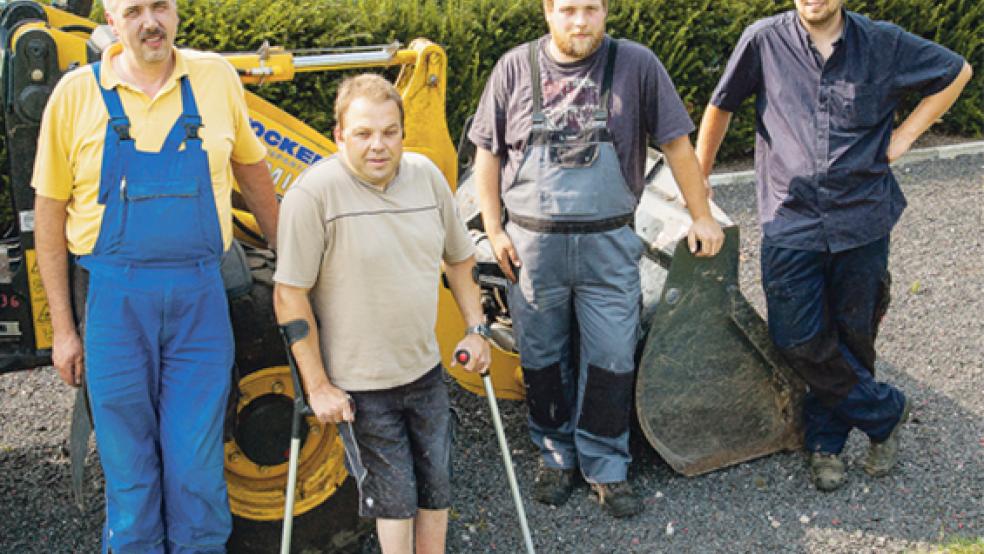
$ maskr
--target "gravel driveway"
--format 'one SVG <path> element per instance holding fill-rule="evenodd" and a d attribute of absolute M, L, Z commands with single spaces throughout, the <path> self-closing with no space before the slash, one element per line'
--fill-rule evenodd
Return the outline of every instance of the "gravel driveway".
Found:
<path fill-rule="evenodd" d="M 528 501 L 536 458 L 524 431 L 525 407 L 520 403 L 500 402 L 538 552 L 796 552 L 837 553 L 917 551 L 959 536 L 984 538 L 984 219 L 984 155 L 914 165 L 897 172 L 910 203 L 892 242 L 893 302 L 879 338 L 879 376 L 901 386 L 914 400 L 913 420 L 902 430 L 902 463 L 889 477 L 870 479 L 858 467 L 868 442 L 856 432 L 848 444 L 849 483 L 835 493 L 818 493 L 808 483 L 801 453 L 782 453 L 696 478 L 679 477 L 642 442 L 636 445 L 631 475 L 646 501 L 646 513 L 623 522 L 602 514 L 583 483 L 564 507 L 552 508 Z M 51 369 L 0 376 L 0 553 L 97 552 L 102 515 L 101 474 L 91 466 L 86 512 L 81 514 L 71 501 L 65 445 L 73 393 L 61 385 Z M 485 400 L 453 387 L 453 399 L 461 413 L 454 466 L 455 503 L 448 538 L 448 552 L 522 552 L 522 545 Z M 745 293 L 761 312 L 764 307 L 758 272 L 759 237 L 755 222 L 753 191 L 749 184 L 716 189 L 716 201 L 740 224 L 743 232 L 741 277 Z M 379 546 L 370 537 L 362 551 L 375 553 Z"/>

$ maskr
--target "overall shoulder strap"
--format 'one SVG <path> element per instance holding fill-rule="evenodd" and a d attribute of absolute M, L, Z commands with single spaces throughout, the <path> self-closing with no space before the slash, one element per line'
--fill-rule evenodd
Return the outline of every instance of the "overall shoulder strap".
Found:
<path fill-rule="evenodd" d="M 120 97 L 115 87 L 108 89 L 103 88 L 101 82 L 101 62 L 96 62 L 92 64 L 93 74 L 103 99 L 105 105 L 109 114 L 109 125 L 121 140 L 132 140 L 130 133 L 130 122 L 123 109 Z"/>
<path fill-rule="evenodd" d="M 595 114 L 595 120 L 601 122 L 607 123 L 609 112 L 609 105 L 618 46 L 619 41 L 616 39 L 611 39 L 609 45 L 607 58 L 603 77 L 601 93 L 598 110 Z"/>
<path fill-rule="evenodd" d="M 170 152 L 178 150 L 181 144 L 190 141 L 201 141 L 199 130 L 203 126 L 188 75 L 181 77 L 179 85 L 181 93 L 182 105 L 182 112 L 161 148 L 161 152 Z"/>
<path fill-rule="evenodd" d="M 185 118 L 185 127 L 187 134 L 187 138 L 198 138 L 198 130 L 202 125 L 202 121 L 190 83 L 190 78 L 186 75 L 181 78 L 181 89 L 183 108 L 183 114 Z"/>
<path fill-rule="evenodd" d="M 541 73 L 539 63 L 539 39 L 527 42 L 530 68 L 531 82 L 532 108 L 532 120 L 534 129 L 538 129 L 542 128 L 545 122 L 545 116 L 543 112 Z"/>

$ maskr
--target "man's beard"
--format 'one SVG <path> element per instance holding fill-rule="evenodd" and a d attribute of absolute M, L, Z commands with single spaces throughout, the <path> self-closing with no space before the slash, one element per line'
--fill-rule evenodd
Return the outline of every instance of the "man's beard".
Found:
<path fill-rule="evenodd" d="M 843 2 L 835 5 L 833 3 L 826 12 L 819 14 L 812 14 L 808 16 L 800 15 L 801 19 L 812 26 L 817 27 L 823 27 L 825 26 L 837 18 L 843 6 Z"/>
<path fill-rule="evenodd" d="M 597 35 L 593 35 L 588 42 L 582 40 L 575 42 L 569 35 L 561 37 L 557 44 L 557 48 L 565 55 L 577 59 L 583 59 L 596 51 L 604 40 L 604 33 L 600 31 Z"/>
<path fill-rule="evenodd" d="M 836 11 L 825 14 L 816 16 L 806 17 L 803 18 L 807 23 L 817 28 L 823 27 L 827 25 L 839 15 L 837 11 Z"/>

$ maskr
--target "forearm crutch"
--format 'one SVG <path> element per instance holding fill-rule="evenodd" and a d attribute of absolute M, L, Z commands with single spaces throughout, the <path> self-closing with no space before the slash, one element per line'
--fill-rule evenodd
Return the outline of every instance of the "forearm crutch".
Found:
<path fill-rule="evenodd" d="M 287 486 L 286 485 L 281 547 L 280 554 L 289 554 L 291 543 L 292 528 L 296 482 L 301 439 L 301 422 L 303 417 L 314 414 L 306 402 L 303 387 L 292 350 L 292 345 L 306 337 L 309 331 L 309 324 L 303 320 L 294 320 L 278 326 L 285 345 L 294 389 L 291 437 Z"/>

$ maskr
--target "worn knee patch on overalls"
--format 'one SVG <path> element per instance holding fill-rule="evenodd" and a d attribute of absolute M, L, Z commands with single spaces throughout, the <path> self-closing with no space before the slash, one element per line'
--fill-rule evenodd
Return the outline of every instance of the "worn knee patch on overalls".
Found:
<path fill-rule="evenodd" d="M 582 407 L 576 427 L 600 437 L 618 437 L 628 431 L 634 371 L 616 372 L 596 366 L 588 364 L 587 379 Z"/>
<path fill-rule="evenodd" d="M 560 363 L 555 363 L 543 368 L 523 368 L 527 403 L 531 419 L 538 424 L 546 427 L 555 428 L 568 421 L 571 415 L 571 407 L 566 397 L 563 382 Z"/>

